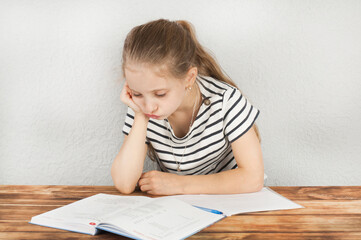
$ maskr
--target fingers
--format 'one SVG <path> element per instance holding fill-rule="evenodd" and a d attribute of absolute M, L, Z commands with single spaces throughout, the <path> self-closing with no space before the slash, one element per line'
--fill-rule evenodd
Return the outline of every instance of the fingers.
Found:
<path fill-rule="evenodd" d="M 161 172 L 154 170 L 151 171 L 145 172 L 143 172 L 140 177 L 141 178 L 147 178 L 155 176 L 159 173 Z"/>
<path fill-rule="evenodd" d="M 127 83 L 128 82 L 125 82 L 120 95 L 120 100 L 129 107 L 133 109 L 134 112 L 140 112 L 140 108 L 139 107 L 133 100 L 132 93 Z"/>
<path fill-rule="evenodd" d="M 142 173 L 140 179 L 138 181 L 139 186 L 150 185 L 152 184 L 150 183 L 154 183 L 154 177 L 153 179 L 151 175 L 153 175 L 149 172 L 144 172 L 146 173 Z"/>
<path fill-rule="evenodd" d="M 146 184 L 149 184 L 150 180 L 151 179 L 144 178 L 140 178 L 138 182 L 139 186 Z"/>
<path fill-rule="evenodd" d="M 139 184 L 140 189 L 142 192 L 146 192 L 152 189 L 151 185 L 150 184 L 150 179 L 144 178 L 142 180 L 141 178 L 138 182 L 138 186 Z"/>
<path fill-rule="evenodd" d="M 156 179 L 157 171 L 148 171 L 150 172 L 146 172 L 142 173 L 138 182 L 139 187 L 142 192 L 146 192 L 151 194 L 153 194 L 149 192 L 154 192 L 155 185 Z"/>
<path fill-rule="evenodd" d="M 143 192 L 147 192 L 148 194 L 148 191 L 152 190 L 151 186 L 149 185 L 142 185 L 141 187 L 140 185 L 140 190 Z"/>
<path fill-rule="evenodd" d="M 121 93 L 120 98 L 123 102 L 127 104 L 128 103 L 132 100 L 131 92 L 127 84 L 127 83 L 126 81 L 122 89 Z"/>

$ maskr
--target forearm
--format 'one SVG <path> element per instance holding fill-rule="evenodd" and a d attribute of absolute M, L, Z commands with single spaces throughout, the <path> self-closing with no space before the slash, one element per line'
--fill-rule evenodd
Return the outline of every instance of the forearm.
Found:
<path fill-rule="evenodd" d="M 123 144 L 113 163 L 111 170 L 111 174 L 115 185 L 118 190 L 123 193 L 129 193 L 133 192 L 138 181 L 142 173 L 145 158 L 146 154 L 146 146 L 145 142 L 146 136 L 146 131 L 148 122 L 148 118 L 143 115 L 135 115 L 134 122 L 132 128 L 126 140 Z"/>
<path fill-rule="evenodd" d="M 261 190 L 263 186 L 264 180 L 264 176 L 263 172 L 257 172 L 240 168 L 214 174 L 206 175 L 202 175 L 182 176 L 181 178 L 182 194 L 229 194 L 246 193 L 255 192 Z"/>

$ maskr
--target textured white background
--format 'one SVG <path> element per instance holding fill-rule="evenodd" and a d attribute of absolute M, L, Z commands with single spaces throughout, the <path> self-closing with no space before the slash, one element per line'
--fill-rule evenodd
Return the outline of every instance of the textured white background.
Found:
<path fill-rule="evenodd" d="M 120 68 L 122 44 L 127 33 L 134 26 L 157 18 L 186 19 L 195 25 L 200 42 L 213 52 L 222 66 L 261 113 L 257 123 L 260 128 L 268 185 L 361 185 L 361 93 L 361 1 L 304 1 L 204 0 L 162 1 L 158 0 L 80 1 L 73 0 L 29 1 L 0 0 L 0 184 L 37 184 L 112 185 L 110 170 L 111 164 L 122 143 L 123 137 L 121 132 L 126 108 L 119 99 L 122 83 Z M 147 170 L 154 167 L 147 164 Z"/>

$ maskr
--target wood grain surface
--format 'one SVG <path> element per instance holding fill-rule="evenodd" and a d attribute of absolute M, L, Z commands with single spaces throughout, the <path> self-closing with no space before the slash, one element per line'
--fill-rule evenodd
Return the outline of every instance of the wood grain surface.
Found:
<path fill-rule="evenodd" d="M 227 217 L 187 239 L 321 239 L 361 239 L 361 186 L 327 186 L 313 187 L 269 187 L 273 190 L 287 198 L 305 207 L 304 209 L 283 210 L 243 214 Z M 99 193 L 120 194 L 113 186 L 63 186 L 43 185 L 39 186 L 25 185 L 0 185 L 0 239 L 129 239 L 124 237 L 105 232 L 95 236 L 77 233 L 29 224 L 31 217 Z M 130 195 L 147 195 L 141 192 L 136 192 Z"/>

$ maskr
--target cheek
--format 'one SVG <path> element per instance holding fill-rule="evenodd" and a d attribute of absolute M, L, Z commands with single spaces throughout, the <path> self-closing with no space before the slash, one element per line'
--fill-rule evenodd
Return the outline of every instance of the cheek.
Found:
<path fill-rule="evenodd" d="M 167 104 L 168 109 L 172 109 L 174 111 L 180 106 L 183 101 L 184 97 L 184 93 L 180 91 L 179 92 L 175 92 L 177 93 L 175 94 L 166 101 L 166 106 Z"/>
<path fill-rule="evenodd" d="M 141 107 L 144 105 L 144 101 L 140 98 L 134 97 L 133 100 L 135 104 Z"/>

